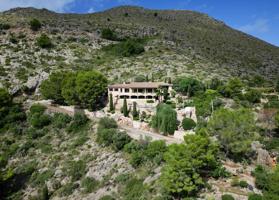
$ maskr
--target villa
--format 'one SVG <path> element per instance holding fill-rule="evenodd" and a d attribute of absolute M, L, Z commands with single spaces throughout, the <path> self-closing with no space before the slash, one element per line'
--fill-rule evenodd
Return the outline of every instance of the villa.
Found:
<path fill-rule="evenodd" d="M 157 103 L 158 105 L 159 100 L 162 100 L 163 96 L 158 96 L 158 90 L 162 92 L 166 88 L 170 96 L 170 94 L 172 90 L 172 84 L 170 84 L 162 82 L 130 82 L 132 83 L 128 83 L 109 85 L 108 88 L 108 92 L 109 96 L 111 93 L 113 100 L 116 109 L 120 109 L 123 105 L 123 101 L 125 97 L 126 98 L 128 105 L 131 106 L 133 102 L 136 102 L 140 110 L 143 111 L 143 110 L 148 112 L 148 110 L 153 111 L 155 110 Z"/>
<path fill-rule="evenodd" d="M 158 100 L 157 91 L 167 89 L 169 95 L 172 89 L 172 84 L 170 84 L 162 82 L 131 82 L 133 83 L 128 83 L 109 85 L 108 88 L 108 95 L 112 94 L 114 100 L 115 99 L 124 99 L 126 96 L 126 99 L 151 99 Z"/>

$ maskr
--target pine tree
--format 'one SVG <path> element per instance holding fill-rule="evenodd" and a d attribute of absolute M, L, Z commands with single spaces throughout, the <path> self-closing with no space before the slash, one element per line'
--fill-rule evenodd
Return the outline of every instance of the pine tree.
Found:
<path fill-rule="evenodd" d="M 125 96 L 123 103 L 123 108 L 122 106 L 124 116 L 127 117 L 129 116 L 129 114 L 127 106 L 127 101 Z"/>
<path fill-rule="evenodd" d="M 136 102 L 133 102 L 133 108 L 132 113 L 133 119 L 139 118 L 138 117 L 138 113 L 136 105 Z"/>
<path fill-rule="evenodd" d="M 114 111 L 113 99 L 112 94 L 110 94 L 109 103 L 109 111 L 112 112 Z"/>

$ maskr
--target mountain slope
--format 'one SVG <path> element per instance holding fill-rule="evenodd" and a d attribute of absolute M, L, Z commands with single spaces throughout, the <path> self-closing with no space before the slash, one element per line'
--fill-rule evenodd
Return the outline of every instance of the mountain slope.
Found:
<path fill-rule="evenodd" d="M 259 74 L 269 79 L 273 79 L 277 78 L 279 71 L 279 48 L 229 27 L 223 23 L 208 16 L 197 12 L 189 11 L 161 10 L 151 10 L 138 7 L 125 6 L 118 7 L 102 12 L 90 14 L 60 14 L 49 11 L 45 9 L 23 8 L 18 8 L 7 11 L 0 14 L 0 23 L 8 23 L 12 25 L 10 32 L 23 32 L 30 36 L 27 40 L 31 40 L 34 35 L 39 33 L 27 32 L 29 22 L 31 18 L 37 18 L 44 24 L 42 32 L 46 32 L 52 36 L 63 36 L 57 43 L 56 47 L 63 48 L 67 48 L 63 39 L 74 36 L 79 37 L 85 37 L 90 41 L 86 44 L 81 44 L 87 51 L 90 47 L 90 43 L 102 43 L 98 48 L 110 42 L 101 39 L 99 33 L 101 29 L 108 27 L 117 32 L 120 37 L 137 37 L 152 36 L 153 39 L 149 41 L 148 46 L 152 47 L 150 51 L 146 51 L 145 54 L 137 57 L 127 58 L 124 64 L 122 58 L 113 58 L 97 63 L 93 62 L 93 66 L 99 69 L 106 69 L 112 73 L 107 75 L 116 74 L 122 77 L 123 71 L 117 70 L 123 66 L 134 66 L 134 70 L 143 74 L 157 73 L 158 71 L 167 71 L 157 76 L 159 79 L 166 75 L 188 74 L 195 75 L 201 78 L 218 75 L 222 77 L 233 76 L 240 76 L 244 77 Z M 101 56 L 93 49 L 85 58 L 91 57 L 94 61 L 94 55 Z M 128 75 L 124 79 L 133 77 L 135 75 L 131 72 L 124 72 Z M 143 56 L 146 60 L 142 66 L 138 67 L 137 63 L 142 61 Z M 1 36 L 2 42 L 9 33 Z M 162 54 L 168 58 L 161 58 Z M 75 63 L 68 62 L 72 65 L 77 65 Z M 164 63 L 158 62 L 164 59 Z M 158 52 L 154 52 L 157 47 Z M 68 61 L 68 56 L 64 58 Z M 114 63 L 118 63 L 117 67 Z"/>

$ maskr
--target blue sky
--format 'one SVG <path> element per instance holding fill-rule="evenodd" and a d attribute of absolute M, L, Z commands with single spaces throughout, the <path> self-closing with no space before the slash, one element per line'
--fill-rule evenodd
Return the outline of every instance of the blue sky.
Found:
<path fill-rule="evenodd" d="M 223 21 L 228 25 L 234 28 L 255 36 L 279 47 L 279 0 L 0 0 L 0 11 L 6 10 L 15 7 L 28 7 L 30 6 L 40 8 L 46 8 L 58 12 L 67 12 L 84 13 L 101 11 L 115 6 L 126 5 L 135 5 L 153 9 L 180 9 L 193 10 L 205 13 L 219 20 Z"/>

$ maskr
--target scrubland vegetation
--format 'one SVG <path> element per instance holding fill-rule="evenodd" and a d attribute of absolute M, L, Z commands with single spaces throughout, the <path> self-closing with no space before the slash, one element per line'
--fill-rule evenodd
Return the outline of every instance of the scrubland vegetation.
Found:
<path fill-rule="evenodd" d="M 252 147 L 254 142 L 258 141 L 269 155 L 279 155 L 279 110 L 278 54 L 278 49 L 255 39 L 234 31 L 203 15 L 191 12 L 170 15 L 164 11 L 141 11 L 142 18 L 137 18 L 138 8 L 118 8 L 92 16 L 67 15 L 60 17 L 44 10 L 39 12 L 31 10 L 27 18 L 24 12 L 13 15 L 0 15 L 0 34 L 4 41 L 1 45 L 0 82 L 0 197 L 4 199 L 20 199 L 24 196 L 29 199 L 71 199 L 94 198 L 103 200 L 122 199 L 126 200 L 137 199 L 168 200 L 177 199 L 212 199 L 204 194 L 212 194 L 216 186 L 212 182 L 228 183 L 233 190 L 224 190 L 220 196 L 221 200 L 231 200 L 235 194 L 243 196 L 249 200 L 279 200 L 279 167 L 256 166 L 257 152 Z M 165 141 L 150 141 L 147 137 L 135 141 L 109 117 L 91 121 L 82 113 L 77 113 L 73 116 L 57 113 L 52 113 L 45 107 L 39 104 L 29 105 L 35 99 L 51 99 L 57 105 L 73 105 L 93 111 L 102 109 L 109 102 L 109 115 L 113 115 L 116 111 L 110 96 L 106 94 L 108 84 L 132 80 L 137 82 L 150 81 L 164 81 L 173 84 L 175 92 L 169 95 L 166 91 L 157 91 L 157 97 L 163 97 L 153 117 L 139 111 L 136 104 L 130 109 L 125 98 L 121 111 L 123 115 L 134 120 L 146 122 L 160 134 L 171 137 L 178 128 L 195 134 L 186 136 L 181 144 L 166 145 Z M 241 165 L 243 169 L 252 169 L 256 187 L 252 188 L 250 180 L 232 176 L 224 164 L 228 161 Z M 187 117 L 177 121 L 177 110 L 193 105 L 196 109 L 197 122 Z M 32 85 L 26 84 L 30 78 L 39 76 L 46 72 L 46 77 L 36 79 Z M 150 105 L 155 100 L 147 100 Z"/>

